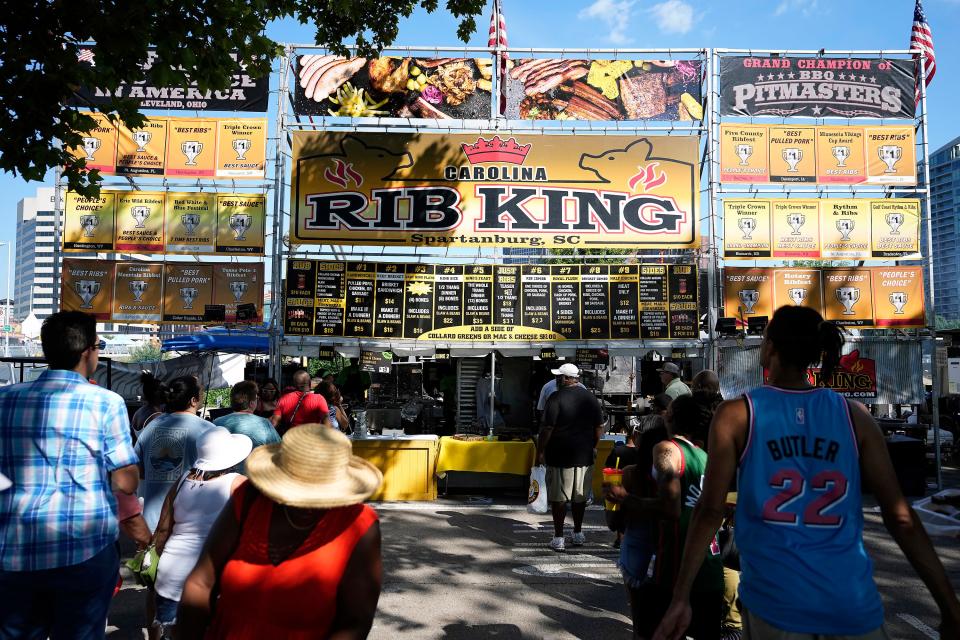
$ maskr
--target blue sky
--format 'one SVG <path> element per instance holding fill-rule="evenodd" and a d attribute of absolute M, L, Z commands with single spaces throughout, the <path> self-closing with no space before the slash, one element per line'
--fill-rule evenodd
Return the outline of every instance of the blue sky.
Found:
<path fill-rule="evenodd" d="M 690 48 L 713 47 L 775 49 L 907 49 L 912 21 L 914 0 L 619 0 L 532 2 L 528 0 L 502 0 L 511 47 L 587 48 L 633 47 L 652 48 Z M 931 151 L 960 135 L 957 118 L 960 101 L 960 37 L 960 0 L 926 0 L 924 5 L 933 33 L 937 58 L 937 74 L 929 89 L 928 100 Z M 401 23 L 396 45 L 460 45 L 456 37 L 456 20 L 439 11 L 431 15 L 419 11 Z M 32 195 L 37 185 L 0 173 L 0 208 L 12 223 L 0 226 L 0 241 L 13 241 L 15 234 L 16 204 L 21 198 Z M 272 25 L 267 33 L 280 42 L 313 43 L 314 30 L 289 19 Z M 486 46 L 489 9 L 478 20 L 478 30 L 469 45 Z M 5 260 L 0 260 L 0 282 L 6 282 Z M 52 173 L 44 185 L 52 185 Z"/>

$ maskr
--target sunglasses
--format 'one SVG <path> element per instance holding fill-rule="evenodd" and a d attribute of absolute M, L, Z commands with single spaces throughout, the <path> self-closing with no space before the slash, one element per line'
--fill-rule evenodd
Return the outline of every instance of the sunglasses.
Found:
<path fill-rule="evenodd" d="M 90 346 L 90 348 L 95 349 L 101 351 L 105 349 L 107 345 L 106 341 L 102 340 L 99 341 Z"/>

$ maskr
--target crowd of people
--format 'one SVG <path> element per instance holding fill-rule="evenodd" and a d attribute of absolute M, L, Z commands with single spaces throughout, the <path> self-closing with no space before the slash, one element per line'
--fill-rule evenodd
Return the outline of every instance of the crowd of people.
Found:
<path fill-rule="evenodd" d="M 49 368 L 35 381 L 0 388 L 0 472 L 11 481 L 0 488 L 0 638 L 102 638 L 110 602 L 118 587 L 118 529 L 159 558 L 149 591 L 147 617 L 151 638 L 364 638 L 372 627 L 382 582 L 380 527 L 376 512 L 364 503 L 383 481 L 380 470 L 352 453 L 349 418 L 336 378 L 297 371 L 285 393 L 275 381 L 238 383 L 231 389 L 231 412 L 209 423 L 197 414 L 206 393 L 193 375 L 166 381 L 144 376 L 143 406 L 130 419 L 121 397 L 90 382 L 102 347 L 92 315 L 64 311 L 46 319 L 40 336 Z M 604 484 L 604 497 L 618 508 L 608 511 L 637 638 L 814 640 L 821 638 L 886 639 L 882 607 L 863 542 L 862 485 L 874 493 L 887 528 L 932 594 L 942 616 L 941 638 L 960 638 L 960 603 L 923 527 L 900 491 L 881 432 L 865 407 L 828 389 L 810 386 L 806 371 L 817 362 L 828 373 L 838 364 L 844 336 L 810 308 L 785 307 L 776 311 L 766 329 L 760 355 L 770 383 L 727 401 L 721 397 L 718 374 L 703 370 L 686 385 L 680 367 L 667 361 L 659 371 L 665 392 L 649 400 L 627 443 L 615 449 L 605 466 L 622 467 L 622 482 Z M 583 524 L 604 417 L 596 397 L 580 384 L 580 368 L 568 362 L 553 371 L 557 382 L 541 392 L 542 419 L 537 444 L 537 460 L 546 466 L 546 491 L 555 528 L 548 547 L 561 554 L 566 548 L 565 522 L 569 503 L 573 519 L 570 546 L 584 545 Z M 346 380 L 364 382 L 352 371 Z"/>

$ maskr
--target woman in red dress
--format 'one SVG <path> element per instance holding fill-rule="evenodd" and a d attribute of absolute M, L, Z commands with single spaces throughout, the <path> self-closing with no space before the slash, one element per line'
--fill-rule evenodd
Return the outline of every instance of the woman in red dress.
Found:
<path fill-rule="evenodd" d="M 297 639 L 330 638 L 345 639 L 366 638 L 373 623 L 382 581 L 379 522 L 375 511 L 362 503 L 379 487 L 383 476 L 375 466 L 352 454 L 350 440 L 340 432 L 314 424 L 287 431 L 281 443 L 259 447 L 245 461 L 249 481 L 236 492 L 213 527 L 199 561 L 185 583 L 178 616 L 179 638 L 286 638 Z"/>

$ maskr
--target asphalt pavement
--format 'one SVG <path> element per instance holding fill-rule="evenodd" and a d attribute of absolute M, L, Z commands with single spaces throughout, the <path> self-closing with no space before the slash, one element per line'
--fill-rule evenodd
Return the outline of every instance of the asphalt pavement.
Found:
<path fill-rule="evenodd" d="M 588 543 L 558 554 L 546 547 L 552 535 L 550 516 L 527 514 L 519 492 L 506 492 L 493 498 L 461 496 L 429 503 L 396 503 L 377 505 L 383 532 L 384 586 L 370 639 L 379 640 L 400 638 L 437 639 L 631 638 L 629 608 L 616 565 L 617 550 L 612 547 L 613 534 L 606 529 L 600 507 L 589 507 L 584 528 Z M 882 525 L 880 517 L 869 502 L 865 505 L 865 540 L 875 564 L 875 575 L 886 609 L 887 628 L 891 638 L 904 640 L 937 638 L 938 615 L 932 599 Z M 128 582 L 117 596 L 109 621 L 109 638 L 142 638 L 143 590 Z M 960 546 L 955 538 L 934 538 L 939 553 L 956 587 L 960 588 Z"/>

